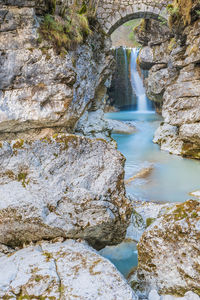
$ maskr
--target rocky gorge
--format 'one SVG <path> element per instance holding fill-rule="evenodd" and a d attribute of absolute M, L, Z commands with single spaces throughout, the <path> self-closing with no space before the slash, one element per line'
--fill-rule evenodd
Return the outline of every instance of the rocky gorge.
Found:
<path fill-rule="evenodd" d="M 198 15 L 199 5 L 199 1 L 192 1 L 185 4 L 188 8 L 188 12 L 185 10 L 182 17 L 185 21 L 185 26 L 180 23 L 181 13 L 174 13 L 172 5 L 171 12 L 171 30 L 167 29 L 167 25 L 163 26 L 159 25 L 157 21 L 147 21 L 145 25 L 136 31 L 137 38 L 144 46 L 140 53 L 139 59 L 141 67 L 149 70 L 148 78 L 145 82 L 148 97 L 154 101 L 159 110 L 161 110 L 164 121 L 155 134 L 154 142 L 159 144 L 163 150 L 167 150 L 171 153 L 197 159 L 200 159 L 200 141 L 199 136 L 200 132 L 199 103 L 200 70 L 199 65 L 200 59 L 199 55 L 200 41 L 199 37 L 200 23 Z M 186 19 L 189 14 L 190 22 Z"/>
<path fill-rule="evenodd" d="M 198 200 L 191 200 L 181 204 L 162 204 L 142 203 L 133 199 L 126 193 L 124 177 L 125 158 L 117 149 L 116 143 L 110 133 L 133 134 L 138 130 L 132 125 L 114 120 L 104 120 L 104 109 L 114 67 L 114 61 L 110 38 L 102 29 L 95 17 L 87 14 L 87 5 L 78 6 L 78 10 L 66 1 L 12 0 L 0 0 L 0 7 L 0 299 L 34 299 L 133 300 L 143 299 L 154 300 L 197 300 L 200 294 L 199 269 L 199 251 L 200 213 Z M 117 270 L 115 266 L 98 251 L 106 246 L 117 245 L 126 240 L 138 240 L 138 268 L 131 271 L 127 279 Z M 158 64 L 153 61 L 146 84 L 149 95 L 154 69 L 163 71 L 160 67 L 167 63 L 160 56 Z M 75 36 L 63 26 L 66 15 L 78 20 L 74 27 Z M 191 94 L 198 91 L 198 62 L 191 61 L 188 65 L 197 76 L 196 89 L 192 85 Z M 192 150 L 198 149 L 198 130 L 196 121 L 189 125 L 194 126 Z M 166 122 L 163 126 L 172 126 L 177 138 L 178 126 Z M 152 53 L 144 47 L 139 56 L 146 51 Z M 193 24 L 185 28 L 192 31 Z M 50 33 L 46 36 L 45 25 Z M 187 139 L 184 132 L 184 144 Z M 196 107 L 192 109 L 198 114 Z M 73 24 L 73 18 L 68 23 Z M 189 141 L 192 136 L 188 133 Z M 68 41 L 69 36 L 73 42 Z"/>

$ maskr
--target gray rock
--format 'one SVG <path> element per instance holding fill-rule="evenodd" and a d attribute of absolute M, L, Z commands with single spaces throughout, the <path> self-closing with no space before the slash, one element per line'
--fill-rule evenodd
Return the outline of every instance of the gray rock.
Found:
<path fill-rule="evenodd" d="M 156 290 L 151 290 L 148 296 L 148 300 L 160 300 L 160 296 L 158 294 Z"/>
<path fill-rule="evenodd" d="M 179 134 L 181 139 L 185 141 L 194 142 L 192 143 L 200 144 L 200 123 L 197 123 L 193 124 L 183 124 L 180 128 Z"/>
<path fill-rule="evenodd" d="M 104 99 L 106 91 L 104 83 L 110 76 L 112 72 L 113 57 L 110 50 L 110 39 L 103 38 L 102 33 L 96 33 L 90 37 L 84 44 L 79 46 L 75 51 L 69 51 L 67 55 L 63 56 L 57 54 L 44 39 L 42 43 L 38 43 L 38 36 L 39 18 L 34 7 L 36 1 L 26 1 L 22 6 L 22 1 L 17 2 L 21 2 L 15 6 L 9 6 L 10 2 L 2 9 L 1 13 L 3 17 L 0 32 L 0 139 L 13 139 L 12 132 L 20 133 L 34 129 L 41 130 L 48 127 L 61 129 L 65 126 L 65 131 L 72 132 L 77 122 L 84 112 L 93 104 Z M 38 7 L 40 5 L 37 0 Z"/>
<path fill-rule="evenodd" d="M 81 134 L 85 136 L 95 138 L 93 137 L 100 138 L 104 138 L 109 141 L 111 141 L 110 134 L 111 136 L 111 130 L 107 121 L 104 117 L 104 113 L 102 109 L 99 109 L 95 111 L 90 111 L 89 113 L 87 110 L 79 120 L 77 124 L 75 129 L 76 133 Z"/>
<path fill-rule="evenodd" d="M 154 222 L 165 213 L 170 207 L 174 205 L 175 204 L 161 204 L 146 202 L 141 203 L 137 202 L 133 202 L 132 204 L 133 208 L 133 212 L 131 216 L 130 223 L 129 227 L 127 228 L 126 237 L 127 239 L 131 239 L 137 241 L 138 243 L 140 239 L 145 230 Z"/>
<path fill-rule="evenodd" d="M 170 124 L 165 123 L 161 125 L 160 125 L 156 131 L 154 135 L 153 143 L 157 143 L 161 146 L 161 150 L 167 151 L 174 154 L 179 155 L 182 153 L 183 143 L 183 142 L 179 137 L 178 132 L 178 128 L 175 126 L 170 125 Z"/>
<path fill-rule="evenodd" d="M 41 298 L 50 299 L 59 299 L 63 300 L 68 299 L 73 300 L 77 299 L 90 300 L 96 299 L 103 300 L 136 300 L 138 299 L 123 277 L 110 262 L 102 257 L 85 243 L 76 242 L 71 239 L 63 243 L 56 243 L 52 244 L 45 242 L 18 251 L 9 256 L 0 257 L 0 299 L 7 299 L 32 298 L 37 299 Z"/>
<path fill-rule="evenodd" d="M 167 68 L 163 68 L 154 72 L 152 67 L 152 69 L 149 72 L 148 77 L 145 81 L 146 92 L 149 97 L 150 95 L 151 100 L 152 100 L 156 102 L 162 102 L 163 100 L 163 95 L 165 90 L 166 84 L 169 79 L 169 73 Z"/>
<path fill-rule="evenodd" d="M 160 43 L 153 42 L 149 43 L 149 47 L 145 47 L 141 52 L 141 63 L 147 59 L 147 68 L 153 65 L 150 69 L 148 77 L 145 82 L 148 98 L 154 101 L 157 111 L 162 113 L 165 125 L 160 127 L 156 134 L 161 136 L 153 140 L 161 144 L 161 149 L 166 150 L 172 153 L 197 159 L 200 159 L 200 144 L 198 123 L 200 122 L 200 99 L 199 95 L 200 77 L 200 53 L 199 49 L 200 45 L 200 20 L 192 20 L 191 25 L 187 25 L 182 31 L 178 26 L 173 29 L 174 36 L 165 32 L 160 37 Z M 155 36 L 155 31 L 159 33 L 159 26 L 156 28 L 154 23 L 146 21 L 137 33 L 140 37 L 140 31 L 143 40 L 154 40 Z M 170 133 L 165 127 L 176 126 L 176 134 Z M 192 14 L 195 13 L 195 5 L 192 9 Z"/>
<path fill-rule="evenodd" d="M 145 46 L 147 47 L 144 47 L 140 50 L 138 58 L 139 59 L 139 63 L 141 68 L 147 70 L 145 69 L 149 70 L 155 63 L 154 61 L 153 50 L 152 48 Z"/>
<path fill-rule="evenodd" d="M 5 142 L 0 144 L 0 214 L 1 221 L 0 226 L 0 243 L 15 247 L 26 242 L 50 239 L 60 236 L 71 238 L 82 238 L 88 240 L 91 245 L 100 248 L 108 244 L 116 244 L 123 240 L 129 221 L 131 210 L 130 201 L 125 197 L 124 180 L 124 157 L 115 149 L 105 141 L 101 139 L 92 140 L 87 138 L 61 134 L 39 140 L 26 142 L 20 140 L 9 143 Z"/>
<path fill-rule="evenodd" d="M 163 296 L 158 295 L 157 291 L 155 290 L 151 290 L 148 297 L 148 300 L 199 300 L 200 298 L 198 295 L 190 291 L 186 293 L 183 297 L 178 297 L 170 295 L 161 295 Z"/>
<path fill-rule="evenodd" d="M 108 126 L 112 132 L 112 133 L 123 134 L 132 134 L 136 132 L 136 127 L 134 125 L 130 124 L 117 120 L 107 119 Z"/>
<path fill-rule="evenodd" d="M 160 300 L 199 300 L 200 298 L 198 295 L 190 291 L 188 292 L 182 297 L 176 297 L 169 295 L 165 295 L 161 296 Z"/>
<path fill-rule="evenodd" d="M 198 266 L 199 266 L 199 253 L 200 241 L 199 237 L 200 233 L 200 205 L 199 201 L 193 200 L 189 200 L 181 204 L 177 204 L 158 219 L 151 225 L 147 229 L 144 233 L 138 245 L 138 262 L 137 277 L 139 290 L 140 290 L 147 294 L 151 289 L 156 289 L 159 294 L 167 295 L 167 294 L 184 296 L 187 291 L 199 291 L 200 282 Z"/>

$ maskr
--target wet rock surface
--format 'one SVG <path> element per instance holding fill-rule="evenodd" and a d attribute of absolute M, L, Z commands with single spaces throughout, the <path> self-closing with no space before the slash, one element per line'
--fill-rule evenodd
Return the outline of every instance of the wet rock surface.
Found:
<path fill-rule="evenodd" d="M 63 243 L 59 242 L 52 244 L 46 242 L 42 242 L 35 246 L 31 246 L 15 252 L 11 255 L 5 255 L 0 258 L 0 267 L 2 272 L 0 274 L 0 295 L 1 299 L 37 299 L 41 298 L 50 299 L 74 299 L 125 300 L 136 300 L 138 299 L 123 277 L 110 262 L 102 257 L 85 243 L 69 240 Z"/>

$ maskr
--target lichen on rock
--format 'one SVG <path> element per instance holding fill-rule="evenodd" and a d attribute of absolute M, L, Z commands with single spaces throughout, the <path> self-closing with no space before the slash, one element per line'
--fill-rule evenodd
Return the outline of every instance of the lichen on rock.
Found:
<path fill-rule="evenodd" d="M 0 229 L 0 242 L 13 247 L 20 246 L 24 243 L 44 239 L 50 239 L 60 236 L 68 238 L 83 238 L 96 248 L 100 248 L 108 244 L 115 244 L 123 240 L 129 221 L 131 210 L 130 202 L 125 195 L 124 180 L 124 157 L 115 149 L 105 141 L 100 139 L 90 139 L 73 135 L 58 134 L 52 137 L 26 143 L 25 140 L 22 148 L 14 148 L 15 143 L 4 142 L 0 152 L 1 171 L 0 180 L 0 214 L 1 218 Z"/>
<path fill-rule="evenodd" d="M 162 113 L 164 120 L 164 126 L 162 123 L 156 134 L 154 141 L 158 143 L 162 149 L 178 155 L 191 158 L 200 159 L 200 144 L 199 133 L 200 111 L 200 99 L 199 95 L 200 77 L 200 53 L 199 49 L 200 45 L 200 23 L 198 11 L 200 2 L 196 1 L 175 1 L 168 7 L 172 24 L 171 32 L 165 30 L 165 26 L 158 26 L 158 34 L 160 29 L 163 34 L 160 34 L 159 41 L 155 41 L 154 37 L 156 29 L 154 23 L 147 21 L 148 25 L 142 32 L 141 41 L 145 47 L 140 51 L 139 62 L 144 69 L 150 69 L 148 77 L 145 82 L 148 98 L 154 102 L 158 112 Z M 150 40 L 154 40 L 147 45 L 144 38 Z M 138 39 L 141 34 L 137 31 Z"/>
<path fill-rule="evenodd" d="M 1 270 L 0 277 L 0 299 L 59 299 L 63 300 L 68 299 L 84 299 L 115 300 L 138 300 L 135 294 L 131 289 L 123 277 L 110 262 L 101 256 L 84 242 L 76 242 L 71 240 L 61 243 L 62 242 L 52 243 L 42 242 L 36 245 L 25 248 L 15 252 L 10 255 L 5 255 L 0 258 L 0 266 Z"/>
<path fill-rule="evenodd" d="M 200 294 L 199 267 L 200 230 L 200 205 L 199 201 L 193 200 L 189 200 L 183 203 L 175 205 L 171 208 L 163 215 L 147 228 L 142 237 L 138 245 L 138 258 L 137 281 L 137 285 L 140 291 L 147 293 L 152 289 L 156 289 L 161 294 L 171 294 L 177 296 L 184 296 L 187 291 L 192 291 L 198 295 Z"/>

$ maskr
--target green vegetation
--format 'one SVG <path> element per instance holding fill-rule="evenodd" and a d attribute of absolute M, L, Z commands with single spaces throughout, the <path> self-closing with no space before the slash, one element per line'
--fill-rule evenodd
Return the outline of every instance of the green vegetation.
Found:
<path fill-rule="evenodd" d="M 168 51 L 171 52 L 176 45 L 176 39 L 175 38 L 171 38 L 171 39 L 168 45 Z"/>
<path fill-rule="evenodd" d="M 153 218 L 150 217 L 146 219 L 146 227 L 148 227 L 157 219 Z"/>
<path fill-rule="evenodd" d="M 21 140 L 17 140 L 13 145 L 13 149 L 18 149 L 23 148 L 24 142 L 24 140 L 20 139 Z"/>
<path fill-rule="evenodd" d="M 25 189 L 26 185 L 30 184 L 28 183 L 31 181 L 26 179 L 28 174 L 25 172 L 24 173 L 22 172 L 17 175 L 17 180 L 22 183 L 22 185 Z"/>
<path fill-rule="evenodd" d="M 174 0 L 173 3 L 168 5 L 167 8 L 168 11 L 170 15 L 169 20 L 169 25 L 171 28 L 174 24 L 175 25 L 177 26 L 182 24 L 185 25 L 190 25 L 192 18 L 192 9 L 194 5 L 199 3 L 198 2 L 197 0 Z"/>
<path fill-rule="evenodd" d="M 137 41 L 135 37 L 134 30 L 138 25 L 140 23 L 140 19 L 136 19 L 132 20 L 124 24 L 124 26 L 128 27 L 130 30 L 130 34 L 129 32 L 128 38 L 131 39 L 129 40 L 133 42 L 133 46 L 135 47 L 139 47 L 141 46 Z"/>
<path fill-rule="evenodd" d="M 43 254 L 46 258 L 46 262 L 49 262 L 53 257 L 53 255 L 51 253 L 45 252 Z"/>
<path fill-rule="evenodd" d="M 39 30 L 39 38 L 38 40 L 40 44 L 44 40 L 48 41 L 54 48 L 58 54 L 66 55 L 67 50 L 75 49 L 77 45 L 81 44 L 92 32 L 89 24 L 89 20 L 91 20 L 95 13 L 95 8 L 91 9 L 91 5 L 90 3 L 86 5 L 84 1 L 80 4 L 76 3 L 68 7 L 64 3 L 61 7 L 56 5 L 56 0 L 46 0 L 47 10 L 48 8 L 48 13 L 43 16 Z"/>

